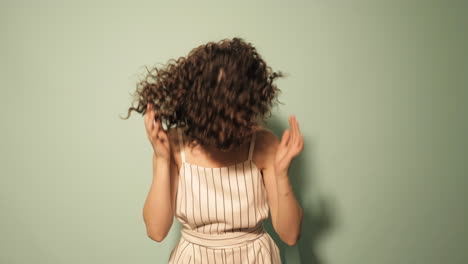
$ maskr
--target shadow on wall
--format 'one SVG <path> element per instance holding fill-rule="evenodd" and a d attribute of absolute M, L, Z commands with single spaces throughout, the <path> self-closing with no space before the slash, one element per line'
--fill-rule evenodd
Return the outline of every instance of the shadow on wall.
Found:
<path fill-rule="evenodd" d="M 325 237 L 334 226 L 335 220 L 335 211 L 334 200 L 323 196 L 314 182 L 316 176 L 315 167 L 314 145 L 301 129 L 304 140 L 304 151 L 293 160 L 289 172 L 290 181 L 296 198 L 303 209 L 303 219 L 301 233 L 299 240 L 293 247 L 289 246 L 281 240 L 274 230 L 271 221 L 271 217 L 267 219 L 264 223 L 265 228 L 277 244 L 280 249 L 283 264 L 293 264 L 297 263 L 306 264 L 325 264 L 326 262 L 320 256 L 319 248 L 321 239 Z M 289 127 L 289 122 L 286 121 L 287 127 L 284 121 L 272 115 L 267 125 L 272 132 L 277 135 L 280 140 L 285 129 Z"/>

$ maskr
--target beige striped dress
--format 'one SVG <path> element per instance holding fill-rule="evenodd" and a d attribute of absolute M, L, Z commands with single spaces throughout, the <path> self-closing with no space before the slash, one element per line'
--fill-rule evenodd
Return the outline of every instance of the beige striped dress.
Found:
<path fill-rule="evenodd" d="M 252 160 L 252 156 L 255 140 L 255 134 L 252 136 L 249 149 L 248 159 L 240 163 L 218 168 L 202 167 L 185 161 L 182 132 L 177 128 L 181 150 L 181 165 L 176 197 L 176 217 L 182 226 L 181 238 L 170 254 L 168 264 L 196 264 L 200 263 L 215 264 L 281 264 L 279 249 L 273 240 L 263 227 L 263 221 L 269 217 L 269 207 L 267 201 L 267 196 L 261 172 Z"/>

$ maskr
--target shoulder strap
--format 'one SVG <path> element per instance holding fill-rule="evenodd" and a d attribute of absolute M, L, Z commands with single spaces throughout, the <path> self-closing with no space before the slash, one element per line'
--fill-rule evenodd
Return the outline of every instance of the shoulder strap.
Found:
<path fill-rule="evenodd" d="M 185 162 L 185 154 L 184 150 L 183 141 L 182 133 L 180 129 L 181 128 L 177 128 L 179 140 L 180 151 L 181 155 L 181 159 L 184 164 Z"/>
<path fill-rule="evenodd" d="M 248 160 L 251 160 L 252 158 L 254 147 L 255 141 L 255 137 L 256 133 L 254 132 L 252 135 L 250 146 L 249 151 Z"/>

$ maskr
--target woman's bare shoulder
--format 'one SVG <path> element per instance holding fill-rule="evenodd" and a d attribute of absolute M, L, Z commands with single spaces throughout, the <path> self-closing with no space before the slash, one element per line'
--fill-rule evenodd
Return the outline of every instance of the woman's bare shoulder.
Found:
<path fill-rule="evenodd" d="M 266 167 L 270 163 L 274 160 L 274 155 L 275 157 L 277 147 L 280 141 L 278 137 L 274 134 L 272 130 L 267 128 L 263 127 L 256 132 L 256 136 L 253 159 L 257 162 L 262 169 Z"/>
<path fill-rule="evenodd" d="M 268 128 L 264 127 L 260 128 L 256 131 L 256 136 L 257 140 L 256 141 L 262 146 L 266 147 L 279 142 L 279 139 L 276 134 L 272 133 L 274 132 Z"/>

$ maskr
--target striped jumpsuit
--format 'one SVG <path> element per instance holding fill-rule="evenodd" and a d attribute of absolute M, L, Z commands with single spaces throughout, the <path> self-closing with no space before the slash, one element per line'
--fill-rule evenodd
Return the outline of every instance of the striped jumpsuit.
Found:
<path fill-rule="evenodd" d="M 177 190 L 175 216 L 182 225 L 181 238 L 171 252 L 168 260 L 168 264 L 196 264 L 200 263 L 215 264 L 281 264 L 279 249 L 272 238 L 263 227 L 263 220 L 267 219 L 269 215 L 266 190 L 263 182 L 262 173 L 252 160 L 255 138 L 255 134 L 252 136 L 249 149 L 248 159 L 243 162 L 228 166 L 215 168 L 198 166 L 185 161 L 182 132 L 177 128 L 181 150 L 181 165 Z"/>

